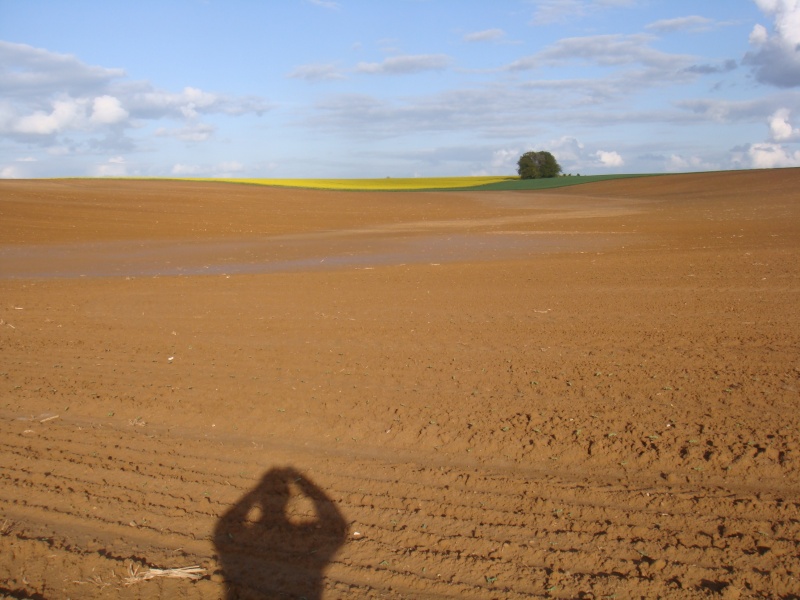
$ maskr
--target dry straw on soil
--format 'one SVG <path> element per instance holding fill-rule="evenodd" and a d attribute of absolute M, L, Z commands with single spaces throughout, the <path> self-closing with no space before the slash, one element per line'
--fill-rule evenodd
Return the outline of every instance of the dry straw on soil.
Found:
<path fill-rule="evenodd" d="M 150 568 L 146 571 L 142 571 L 138 565 L 130 564 L 128 568 L 129 575 L 123 581 L 124 585 L 128 586 L 157 578 L 168 578 L 197 580 L 202 578 L 206 570 L 196 565 L 186 567 L 167 569 Z"/>

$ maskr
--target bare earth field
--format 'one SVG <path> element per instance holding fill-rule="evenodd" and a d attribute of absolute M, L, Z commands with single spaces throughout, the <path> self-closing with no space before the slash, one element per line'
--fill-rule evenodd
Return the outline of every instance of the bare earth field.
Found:
<path fill-rule="evenodd" d="M 0 598 L 326 598 L 799 598 L 800 573 L 800 169 L 631 178 L 542 192 L 346 193 L 193 182 L 77 180 L 0 181 Z M 200 566 L 198 580 L 161 577 L 156 570 Z"/>

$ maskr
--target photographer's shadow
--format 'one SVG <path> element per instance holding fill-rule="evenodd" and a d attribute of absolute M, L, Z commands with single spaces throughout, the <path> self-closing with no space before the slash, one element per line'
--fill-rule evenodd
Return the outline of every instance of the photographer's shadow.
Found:
<path fill-rule="evenodd" d="M 318 600 L 322 595 L 324 569 L 345 540 L 347 526 L 341 513 L 329 498 L 316 486 L 295 469 L 283 468 L 268 471 L 257 486 L 243 497 L 219 519 L 214 532 L 214 541 L 225 579 L 227 600 L 244 599 L 289 598 Z"/>

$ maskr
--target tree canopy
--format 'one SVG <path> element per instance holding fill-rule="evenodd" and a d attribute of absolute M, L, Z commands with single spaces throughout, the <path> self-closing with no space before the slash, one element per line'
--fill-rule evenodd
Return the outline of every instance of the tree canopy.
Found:
<path fill-rule="evenodd" d="M 518 161 L 518 173 L 521 179 L 532 179 L 557 177 L 562 172 L 562 168 L 551 153 L 546 151 L 530 151 L 523 154 Z"/>

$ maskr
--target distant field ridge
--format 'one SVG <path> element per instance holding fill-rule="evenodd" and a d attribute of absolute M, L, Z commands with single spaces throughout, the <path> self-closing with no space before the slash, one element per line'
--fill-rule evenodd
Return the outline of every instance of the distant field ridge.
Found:
<path fill-rule="evenodd" d="M 484 176 L 417 178 L 326 179 L 207 178 L 182 178 L 179 180 L 192 181 L 221 182 L 268 186 L 349 191 L 465 191 L 473 190 L 494 191 L 549 189 L 613 179 L 652 176 L 651 174 L 616 174 L 610 175 L 576 176 L 564 176 L 553 178 L 523 180 L 515 176 Z"/>

